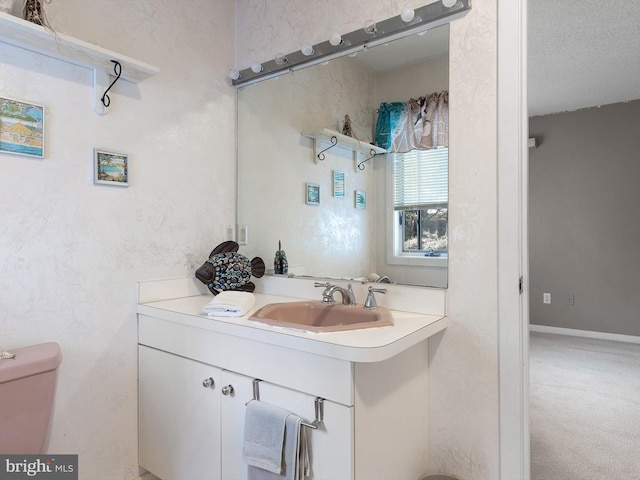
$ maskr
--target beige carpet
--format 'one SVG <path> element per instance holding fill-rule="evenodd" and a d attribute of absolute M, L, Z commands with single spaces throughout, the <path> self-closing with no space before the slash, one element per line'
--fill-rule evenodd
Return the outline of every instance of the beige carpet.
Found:
<path fill-rule="evenodd" d="M 640 345 L 551 334 L 530 333 L 530 354 L 531 480 L 640 480 Z"/>

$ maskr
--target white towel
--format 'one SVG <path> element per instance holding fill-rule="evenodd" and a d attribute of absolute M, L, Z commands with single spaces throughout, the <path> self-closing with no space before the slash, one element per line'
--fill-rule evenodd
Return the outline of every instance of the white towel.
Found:
<path fill-rule="evenodd" d="M 246 315 L 255 303 L 255 296 L 251 292 L 224 291 L 213 297 L 215 298 L 203 307 L 203 312 L 211 316 L 238 317 Z"/>
<path fill-rule="evenodd" d="M 245 456 L 245 460 L 248 464 L 247 480 L 303 480 L 311 474 L 310 469 L 311 465 L 310 454 L 306 432 L 306 428 L 301 425 L 302 419 L 295 415 L 287 412 L 285 423 L 285 429 L 283 441 L 284 445 L 280 460 L 281 470 L 277 472 L 273 469 L 266 469 L 248 461 Z M 254 407 L 267 409 L 274 408 L 280 411 L 282 410 L 277 407 L 268 406 L 262 402 L 253 401 L 248 405 L 255 404 L 261 404 Z M 245 422 L 245 437 L 247 424 Z"/>
<path fill-rule="evenodd" d="M 258 401 L 250 401 L 247 405 L 245 417 L 245 429 L 244 433 L 243 458 L 247 464 L 278 474 L 282 473 L 282 458 L 285 435 L 285 422 L 290 413 L 278 407 Z"/>

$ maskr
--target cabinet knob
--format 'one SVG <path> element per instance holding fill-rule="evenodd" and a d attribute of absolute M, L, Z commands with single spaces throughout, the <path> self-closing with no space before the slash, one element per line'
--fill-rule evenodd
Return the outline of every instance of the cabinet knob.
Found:
<path fill-rule="evenodd" d="M 227 385 L 222 388 L 222 394 L 226 396 L 229 395 L 233 395 L 234 391 L 234 389 L 232 385 Z"/>
<path fill-rule="evenodd" d="M 203 387 L 207 388 L 211 388 L 214 387 L 215 384 L 213 378 L 209 377 L 209 378 L 204 379 L 202 383 Z"/>

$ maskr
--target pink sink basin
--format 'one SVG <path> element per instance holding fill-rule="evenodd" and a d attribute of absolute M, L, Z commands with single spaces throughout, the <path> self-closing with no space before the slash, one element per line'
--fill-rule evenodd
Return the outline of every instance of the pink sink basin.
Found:
<path fill-rule="evenodd" d="M 326 304 L 319 301 L 300 301 L 296 302 L 278 303 L 269 304 L 256 311 L 249 319 L 275 326 L 294 328 L 316 332 L 329 332 L 360 329 L 393 325 L 393 318 L 389 310 L 383 307 L 379 307 L 375 309 L 364 309 L 361 305 L 351 306 L 346 306 L 339 304 Z"/>

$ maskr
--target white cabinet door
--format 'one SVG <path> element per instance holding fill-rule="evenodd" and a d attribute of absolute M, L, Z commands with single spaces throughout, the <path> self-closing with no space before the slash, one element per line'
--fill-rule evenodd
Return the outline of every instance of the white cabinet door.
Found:
<path fill-rule="evenodd" d="M 220 369 L 209 365 L 143 346 L 139 346 L 139 464 L 163 480 L 215 480 L 221 478 L 220 437 Z M 212 385 L 206 386 L 210 380 L 214 381 Z"/>
<path fill-rule="evenodd" d="M 221 414 L 222 442 L 222 479 L 227 480 L 245 480 L 247 476 L 247 467 L 242 458 L 242 451 L 244 431 L 245 404 L 252 399 L 252 378 L 247 377 L 236 373 L 224 370 L 222 374 L 222 388 L 231 387 L 234 391 L 226 395 L 222 395 Z"/>
<path fill-rule="evenodd" d="M 316 430 L 307 430 L 311 450 L 312 468 L 311 478 L 319 480 L 344 480 L 353 478 L 353 427 L 354 423 L 353 408 L 324 400 L 324 423 Z M 222 385 L 233 385 L 234 395 L 222 396 L 222 449 L 223 465 L 222 476 L 224 480 L 245 480 L 247 476 L 247 467 L 242 458 L 242 450 L 244 430 L 245 404 L 253 398 L 253 379 L 233 372 L 222 371 Z M 259 383 L 260 400 L 286 409 L 310 422 L 315 418 L 315 400 L 314 396 L 263 381 Z"/>

